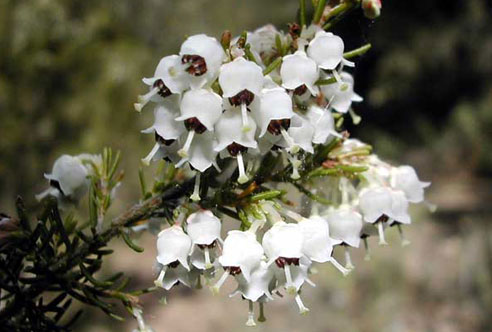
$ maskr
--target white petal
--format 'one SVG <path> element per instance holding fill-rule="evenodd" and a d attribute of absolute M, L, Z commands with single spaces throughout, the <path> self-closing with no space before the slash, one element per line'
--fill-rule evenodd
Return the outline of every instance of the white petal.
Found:
<path fill-rule="evenodd" d="M 187 260 L 187 258 L 191 251 L 192 241 L 190 237 L 186 235 L 180 226 L 172 226 L 160 232 L 157 241 L 157 260 L 160 264 L 165 265 L 177 261 L 189 271 L 189 266 Z"/>
<path fill-rule="evenodd" d="M 324 69 L 329 70 L 335 69 L 342 60 L 343 59 L 344 45 L 343 41 L 340 37 L 328 32 L 319 31 L 309 44 L 307 51 L 308 56 L 316 62 L 320 68 Z"/>
<path fill-rule="evenodd" d="M 263 75 L 261 67 L 252 62 L 240 57 L 231 62 L 222 65 L 220 69 L 219 79 L 219 83 L 223 91 L 223 97 L 232 97 L 245 89 L 256 95 L 260 94 L 263 83 Z"/>
<path fill-rule="evenodd" d="M 215 126 L 215 132 L 218 143 L 214 150 L 219 152 L 225 149 L 229 145 L 234 142 L 243 146 L 253 149 L 257 147 L 257 143 L 255 139 L 256 124 L 252 117 L 248 114 L 247 116 L 251 130 L 245 132 L 243 129 L 243 123 L 240 108 L 236 108 L 236 110 L 231 110 L 224 112 Z"/>
<path fill-rule="evenodd" d="M 291 55 L 284 56 L 280 71 L 282 82 L 282 86 L 287 89 L 292 90 L 304 84 L 315 91 L 314 86 L 319 77 L 318 69 L 316 63 L 312 60 L 308 58 L 304 52 L 297 51 L 297 52 Z"/>
<path fill-rule="evenodd" d="M 220 237 L 221 225 L 220 219 L 219 219 L 209 210 L 202 210 L 197 212 L 190 215 L 187 219 L 187 230 L 188 234 L 192 239 L 194 244 L 207 245 L 211 244 Z"/>
<path fill-rule="evenodd" d="M 180 107 L 181 112 L 181 116 L 177 117 L 176 120 L 180 121 L 195 117 L 209 130 L 213 132 L 213 127 L 220 117 L 222 113 L 222 100 L 220 96 L 213 92 L 203 89 L 196 90 L 191 90 L 186 92 L 183 96 Z"/>
<path fill-rule="evenodd" d="M 281 88 L 274 88 L 276 89 L 263 90 L 261 98 L 261 105 L 259 109 L 252 109 L 252 114 L 256 122 L 260 127 L 260 138 L 266 133 L 269 124 L 271 120 L 291 119 L 294 115 L 292 107 L 292 98 Z"/>

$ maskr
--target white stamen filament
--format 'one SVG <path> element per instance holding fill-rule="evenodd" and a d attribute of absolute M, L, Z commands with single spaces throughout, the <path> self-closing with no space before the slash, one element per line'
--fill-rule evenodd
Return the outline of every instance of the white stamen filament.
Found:
<path fill-rule="evenodd" d="M 144 165 L 148 166 L 152 160 L 155 155 L 158 151 L 160 147 L 161 146 L 157 143 L 156 142 L 152 149 L 146 157 L 141 160 Z"/>
<path fill-rule="evenodd" d="M 401 246 L 404 247 L 409 245 L 412 243 L 407 239 L 406 239 L 404 235 L 403 230 L 400 224 L 397 224 L 397 225 L 401 240 Z"/>
<path fill-rule="evenodd" d="M 346 260 L 345 268 L 349 270 L 353 270 L 355 267 L 352 262 L 350 252 L 350 248 L 349 250 L 348 246 L 345 246 L 345 262 Z"/>
<path fill-rule="evenodd" d="M 264 304 L 263 302 L 259 302 L 259 314 L 258 321 L 261 322 L 265 322 L 266 320 L 266 318 L 264 312 Z"/>
<path fill-rule="evenodd" d="M 217 295 L 219 292 L 221 287 L 224 283 L 230 274 L 228 270 L 225 270 L 221 277 L 220 278 L 215 285 L 211 287 L 211 290 L 214 295 Z"/>
<path fill-rule="evenodd" d="M 308 284 L 312 287 L 316 287 L 316 285 L 313 281 L 308 278 L 305 279 L 305 280 L 307 284 Z"/>
<path fill-rule="evenodd" d="M 142 314 L 141 310 L 133 308 L 133 313 L 137 321 L 138 326 L 138 330 L 140 331 L 144 331 L 146 330 L 146 326 L 142 316 Z"/>
<path fill-rule="evenodd" d="M 45 190 L 39 194 L 38 193 L 35 197 L 37 201 L 40 201 L 47 196 L 51 194 L 54 190 L 58 191 L 58 189 L 55 189 L 51 187 L 49 187 L 49 188 Z"/>
<path fill-rule="evenodd" d="M 238 168 L 239 172 L 238 183 L 242 184 L 247 182 L 249 179 L 245 173 L 244 162 L 241 152 L 240 151 L 237 155 L 236 159 L 237 159 Z"/>
<path fill-rule="evenodd" d="M 300 222 L 304 220 L 305 218 L 299 214 L 296 213 L 290 210 L 284 209 L 286 210 L 281 210 L 281 213 L 290 218 L 296 221 L 296 222 Z"/>
<path fill-rule="evenodd" d="M 358 125 L 361 121 L 361 117 L 354 112 L 353 109 L 350 108 L 349 111 L 349 113 L 351 117 L 352 121 L 354 125 Z"/>
<path fill-rule="evenodd" d="M 189 131 L 187 138 L 183 147 L 178 151 L 178 155 L 183 158 L 189 157 L 188 156 L 188 152 L 189 150 L 195 134 L 195 132 L 196 131 L 193 130 Z"/>
<path fill-rule="evenodd" d="M 274 208 L 272 204 L 268 202 L 264 202 L 266 203 L 261 204 L 261 207 L 264 211 L 265 212 L 268 219 L 272 224 L 274 224 L 278 222 L 282 222 L 283 220 L 281 216 L 278 211 Z"/>
<path fill-rule="evenodd" d="M 249 121 L 247 111 L 248 113 L 247 107 L 245 103 L 242 103 L 241 106 L 242 124 L 243 123 L 242 131 L 244 132 L 248 132 L 252 129 L 251 128 L 249 124 Z"/>
<path fill-rule="evenodd" d="M 263 227 L 265 223 L 266 220 L 254 220 L 251 225 L 248 231 L 254 234 L 256 234 L 257 230 Z"/>
<path fill-rule="evenodd" d="M 168 267 L 164 265 L 160 272 L 158 277 L 154 282 L 155 286 L 159 287 L 164 288 L 163 281 L 166 272 Z"/>
<path fill-rule="evenodd" d="M 337 70 L 332 70 L 332 73 L 336 80 L 339 85 L 339 87 L 340 91 L 344 91 L 348 89 L 348 84 L 343 82 L 343 81 Z"/>
<path fill-rule="evenodd" d="M 370 261 L 371 259 L 370 250 L 366 236 L 363 240 L 365 249 L 365 253 L 364 260 L 366 261 Z"/>
<path fill-rule="evenodd" d="M 151 99 L 152 97 L 158 93 L 159 89 L 158 87 L 155 87 L 147 93 L 143 95 L 138 96 L 138 103 L 136 103 L 135 102 L 134 107 L 137 112 L 141 112 L 143 108 Z"/>
<path fill-rule="evenodd" d="M 378 222 L 378 227 L 379 241 L 379 245 L 388 245 L 388 244 L 385 239 L 383 224 L 383 222 Z"/>
<path fill-rule="evenodd" d="M 245 326 L 252 327 L 256 326 L 256 324 L 254 318 L 253 302 L 250 300 L 249 299 L 248 317 L 248 319 Z"/>
<path fill-rule="evenodd" d="M 342 65 L 344 65 L 348 67 L 355 67 L 355 63 L 344 58 L 342 58 Z"/>
<path fill-rule="evenodd" d="M 285 264 L 284 267 L 284 271 L 286 279 L 286 285 L 285 285 L 287 293 L 292 295 L 296 293 L 296 289 L 292 281 L 290 266 L 289 264 Z"/>
<path fill-rule="evenodd" d="M 351 271 L 345 268 L 337 261 L 332 256 L 329 261 L 332 265 L 336 268 L 345 276 L 347 276 Z"/>
<path fill-rule="evenodd" d="M 301 299 L 299 294 L 298 293 L 295 297 L 295 300 L 299 308 L 299 311 L 301 315 L 304 315 L 308 313 L 309 311 L 310 310 L 306 307 L 304 305 Z"/>
<path fill-rule="evenodd" d="M 289 152 L 293 154 L 296 154 L 300 149 L 300 147 L 299 146 L 295 144 L 294 140 L 292 138 L 284 128 L 281 128 L 281 133 L 284 139 L 289 147 Z"/>
<path fill-rule="evenodd" d="M 213 265 L 211 263 L 210 256 L 210 252 L 208 247 L 206 247 L 204 248 L 205 264 L 205 269 L 209 269 L 213 267 Z"/>
<path fill-rule="evenodd" d="M 200 190 L 201 177 L 201 173 L 200 172 L 196 172 L 196 174 L 194 188 L 193 194 L 190 196 L 191 200 L 195 201 L 195 202 L 200 200 L 201 199 L 199 194 Z"/>

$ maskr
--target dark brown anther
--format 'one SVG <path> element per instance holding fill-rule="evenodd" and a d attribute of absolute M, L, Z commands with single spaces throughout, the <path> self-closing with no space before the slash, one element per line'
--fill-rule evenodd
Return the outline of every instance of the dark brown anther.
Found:
<path fill-rule="evenodd" d="M 176 260 L 176 261 L 169 263 L 167 266 L 171 268 L 175 268 L 178 267 L 179 263 L 180 262 Z"/>
<path fill-rule="evenodd" d="M 382 215 L 382 216 L 378 218 L 377 222 L 387 222 L 389 219 L 389 217 L 385 215 Z"/>
<path fill-rule="evenodd" d="M 207 71 L 207 67 L 206 62 L 204 58 L 198 55 L 183 55 L 182 58 L 182 63 L 185 64 L 189 64 L 189 67 L 185 70 L 191 75 L 196 76 L 200 76 L 206 73 Z"/>
<path fill-rule="evenodd" d="M 254 99 L 254 97 L 255 97 L 253 93 L 246 89 L 240 92 L 234 96 L 229 98 L 229 102 L 234 106 L 239 106 L 242 104 L 246 104 L 248 107 Z"/>
<path fill-rule="evenodd" d="M 184 120 L 184 124 L 185 126 L 188 131 L 194 130 L 197 134 L 201 134 L 207 130 L 207 128 L 195 117 Z"/>
<path fill-rule="evenodd" d="M 154 89 L 156 86 L 158 89 L 158 95 L 162 97 L 163 98 L 165 98 L 171 95 L 172 93 L 169 89 L 164 83 L 161 79 L 159 79 L 155 81 L 153 85 Z"/>
<path fill-rule="evenodd" d="M 297 23 L 290 23 L 289 25 L 288 23 L 289 33 L 293 40 L 298 39 L 296 38 L 300 37 L 301 31 L 301 26 Z"/>
<path fill-rule="evenodd" d="M 237 266 L 231 266 L 223 268 L 228 271 L 231 276 L 233 276 L 237 275 L 241 273 L 241 268 Z"/>
<path fill-rule="evenodd" d="M 286 264 L 287 265 L 294 265 L 298 266 L 299 264 L 299 258 L 292 258 L 280 257 L 275 260 L 276 265 L 280 268 L 284 268 Z"/>
<path fill-rule="evenodd" d="M 234 142 L 226 147 L 231 156 L 235 157 L 236 156 L 240 153 L 246 152 L 248 148 Z"/>
<path fill-rule="evenodd" d="M 295 89 L 294 90 L 294 94 L 300 96 L 304 94 L 307 90 L 307 86 L 304 84 L 299 86 Z"/>
<path fill-rule="evenodd" d="M 241 49 L 245 47 L 246 43 L 246 39 L 242 36 L 237 40 L 236 44 L 240 49 L 241 47 Z"/>
<path fill-rule="evenodd" d="M 60 183 L 56 180 L 50 180 L 49 182 L 50 186 L 58 190 L 64 195 L 64 194 L 61 188 Z"/>
<path fill-rule="evenodd" d="M 271 151 L 278 151 L 282 149 L 283 148 L 277 145 L 273 145 L 271 149 Z"/>
<path fill-rule="evenodd" d="M 290 119 L 281 119 L 279 120 L 271 120 L 268 126 L 267 130 L 273 135 L 279 135 L 281 134 L 281 130 L 282 128 L 286 130 L 288 130 L 290 126 Z"/>
<path fill-rule="evenodd" d="M 174 143 L 176 141 L 173 139 L 166 140 L 161 136 L 156 133 L 158 132 L 155 132 L 155 141 L 161 145 L 168 146 Z"/>
<path fill-rule="evenodd" d="M 216 242 L 218 241 L 213 241 L 211 244 L 207 245 L 200 244 L 196 245 L 201 249 L 204 250 L 206 248 L 212 249 L 213 248 L 216 246 Z"/>

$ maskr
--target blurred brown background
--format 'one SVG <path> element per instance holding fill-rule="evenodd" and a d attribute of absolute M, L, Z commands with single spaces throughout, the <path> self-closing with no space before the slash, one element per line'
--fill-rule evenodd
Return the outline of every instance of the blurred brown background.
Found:
<path fill-rule="evenodd" d="M 396 231 L 390 229 L 391 248 L 374 248 L 372 262 L 363 262 L 362 253 L 355 256 L 356 272 L 346 279 L 329 266 L 319 268 L 319 274 L 313 277 L 318 287 L 305 289 L 303 296 L 311 312 L 307 317 L 299 317 L 293 300 L 281 299 L 267 306 L 268 322 L 257 327 L 257 331 L 492 331 L 492 76 L 492 2 L 488 0 L 428 1 L 383 1 L 383 15 L 374 24 L 355 12 L 334 30 L 345 39 L 348 50 L 370 41 L 374 50 L 359 60 L 355 73 L 356 89 L 366 100 L 355 109 L 364 118 L 361 127 L 348 127 L 353 135 L 373 144 L 380 156 L 396 162 L 414 164 L 423 180 L 434 182 L 428 193 L 429 201 L 438 205 L 437 213 L 431 214 L 423 207 L 414 208 L 414 225 L 407 231 L 413 246 L 400 248 Z M 42 176 L 60 153 L 99 152 L 105 145 L 122 150 L 126 179 L 112 210 L 113 215 L 138 200 L 137 173 L 140 158 L 153 146 L 152 138 L 138 133 L 151 122 L 151 112 L 140 115 L 132 111 L 132 104 L 145 89 L 140 79 L 151 74 L 160 57 L 178 51 L 180 42 L 188 35 L 202 32 L 219 37 L 224 28 L 236 33 L 272 22 L 281 29 L 295 19 L 298 1 L 294 0 L 148 0 L 142 1 L 120 0 L 0 0 L 0 211 L 12 212 L 14 196 L 21 193 L 31 205 L 35 204 L 33 196 L 46 186 Z M 225 292 L 214 298 L 207 290 L 195 291 L 179 288 L 167 294 L 169 305 L 159 305 L 157 295 L 146 296 L 146 318 L 156 331 L 243 331 L 247 305 L 237 298 L 229 300 Z M 106 270 L 124 270 L 133 276 L 133 287 L 151 286 L 154 239 L 148 234 L 139 240 L 148 250 L 139 256 L 117 242 L 113 244 L 117 251 Z M 137 325 L 131 320 L 125 323 L 116 322 L 95 311 L 88 310 L 77 327 L 78 331 L 129 331 Z"/>

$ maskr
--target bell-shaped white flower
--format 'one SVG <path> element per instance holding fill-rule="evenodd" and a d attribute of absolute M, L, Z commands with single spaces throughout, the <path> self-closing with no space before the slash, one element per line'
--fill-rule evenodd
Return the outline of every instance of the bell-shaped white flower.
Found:
<path fill-rule="evenodd" d="M 161 273 L 162 279 L 160 275 L 155 282 L 156 286 L 160 287 L 166 290 L 170 290 L 174 286 L 178 284 L 182 284 L 188 287 L 191 287 L 190 275 L 190 271 L 187 270 L 184 266 L 180 265 L 176 266 L 172 265 L 168 267 L 164 266 L 159 266 L 162 268 Z M 166 271 L 163 273 L 162 271 Z"/>
<path fill-rule="evenodd" d="M 197 118 L 206 129 L 213 132 L 213 127 L 220 117 L 222 113 L 222 98 L 217 94 L 209 90 L 203 89 L 198 89 L 196 90 L 191 90 L 184 93 L 180 106 L 181 115 L 175 119 L 178 121 L 182 121 L 193 118 Z"/>
<path fill-rule="evenodd" d="M 176 165 L 176 167 L 181 167 L 187 162 L 196 170 L 203 173 L 207 169 L 212 166 L 215 161 L 217 154 L 214 148 L 215 146 L 215 138 L 213 132 L 205 131 L 196 138 L 190 142 L 189 135 L 185 134 L 186 138 L 183 139 L 185 142 L 183 146 L 180 150 L 186 149 L 187 153 L 186 157 L 182 158 Z"/>
<path fill-rule="evenodd" d="M 414 203 L 421 203 L 424 199 L 424 189 L 430 186 L 430 182 L 424 182 L 420 181 L 418 177 L 414 168 L 410 166 L 405 165 L 405 166 L 396 167 L 392 169 L 391 176 L 391 186 L 398 190 L 402 190 L 405 194 L 409 202 Z"/>
<path fill-rule="evenodd" d="M 336 131 L 335 126 L 335 122 L 333 116 L 331 112 L 320 107 L 315 104 L 313 104 L 308 107 L 308 111 L 304 114 L 314 128 L 314 134 L 312 139 L 312 143 L 317 144 L 325 144 L 329 138 L 334 137 L 341 137 L 341 135 Z"/>
<path fill-rule="evenodd" d="M 329 232 L 328 224 L 321 216 L 314 215 L 309 218 L 303 218 L 298 224 L 303 235 L 303 254 L 312 261 L 322 263 L 330 261 L 331 259 L 333 249 L 333 245 L 338 243 L 331 238 Z"/>
<path fill-rule="evenodd" d="M 179 54 L 181 57 L 181 62 L 184 64 L 186 72 L 191 75 L 191 87 L 195 89 L 200 88 L 214 81 L 218 75 L 219 69 L 226 56 L 225 52 L 220 44 L 215 38 L 203 34 L 199 34 L 188 37 L 181 46 Z"/>
<path fill-rule="evenodd" d="M 248 181 L 246 174 L 244 165 L 243 154 L 249 148 L 256 149 L 257 145 L 255 138 L 256 125 L 251 116 L 247 113 L 252 130 L 250 131 L 246 131 L 242 130 L 243 123 L 241 114 L 233 110 L 230 110 L 223 113 L 223 114 L 215 126 L 215 134 L 218 142 L 215 148 L 215 152 L 220 152 L 227 148 L 229 154 L 237 159 L 239 174 L 238 183 L 244 183 Z"/>
<path fill-rule="evenodd" d="M 331 237 L 346 247 L 345 248 L 346 268 L 350 270 L 354 268 L 352 263 L 348 246 L 358 248 L 360 244 L 360 235 L 363 225 L 362 217 L 354 208 L 347 204 L 342 204 L 339 208 L 329 210 L 325 217 L 328 223 Z"/>
<path fill-rule="evenodd" d="M 259 266 L 264 254 L 263 248 L 260 243 L 256 240 L 256 235 L 248 231 L 242 231 L 235 230 L 227 232 L 229 233 L 224 241 L 222 253 L 218 260 L 224 269 L 224 273 L 218 281 L 212 288 L 212 290 L 216 294 L 229 275 L 236 276 L 240 274 L 248 281 L 251 281 L 251 272 Z"/>
<path fill-rule="evenodd" d="M 342 72 L 338 77 L 338 73 L 334 71 L 335 76 L 337 79 L 338 83 L 335 83 L 321 86 L 321 90 L 328 101 L 330 107 L 331 107 L 338 112 L 343 113 L 347 113 L 349 110 L 353 102 L 361 102 L 363 98 L 353 91 L 354 81 L 353 76 L 346 72 Z"/>
<path fill-rule="evenodd" d="M 339 37 L 330 32 L 318 31 L 313 39 L 311 40 L 307 49 L 307 55 L 316 62 L 319 68 L 327 70 L 333 70 L 343 61 L 344 45 L 343 39 Z"/>
<path fill-rule="evenodd" d="M 293 294 L 296 290 L 292 283 L 291 266 L 299 266 L 299 260 L 303 255 L 303 237 L 302 232 L 298 224 L 280 222 L 276 222 L 264 235 L 262 244 L 269 261 L 269 265 L 275 263 L 277 267 L 284 270 L 286 280 L 286 284 L 285 286 L 288 292 Z"/>
<path fill-rule="evenodd" d="M 143 82 L 150 87 L 150 91 L 146 94 L 138 97 L 138 103 L 134 103 L 135 111 L 136 109 L 139 113 L 147 103 L 151 101 L 155 102 L 159 102 L 173 94 L 179 94 L 189 87 L 190 82 L 188 76 L 184 70 L 180 57 L 177 55 L 170 55 L 161 59 L 152 78 L 144 78 Z"/>
<path fill-rule="evenodd" d="M 316 63 L 311 59 L 302 51 L 298 51 L 293 54 L 284 56 L 280 70 L 280 74 L 282 79 L 282 86 L 289 90 L 294 90 L 295 94 L 301 95 L 304 93 L 303 89 L 307 88 L 313 96 L 317 96 L 319 92 L 319 88 L 315 84 L 319 77 L 319 72 Z"/>
<path fill-rule="evenodd" d="M 64 197 L 72 201 L 79 201 L 89 188 L 88 170 L 83 164 L 80 158 L 67 155 L 63 155 L 54 162 L 52 172 L 48 174 L 44 174 L 44 176 L 50 183 L 50 188 L 35 197 L 40 200 L 48 195 L 52 195 L 56 197 L 59 193 Z"/>
<path fill-rule="evenodd" d="M 223 92 L 223 97 L 230 98 L 234 97 L 245 90 L 250 92 L 255 95 L 259 96 L 263 85 L 263 76 L 262 69 L 256 64 L 241 57 L 239 57 L 232 61 L 221 66 L 219 77 L 219 83 Z"/>
<path fill-rule="evenodd" d="M 281 131 L 286 131 L 290 125 L 290 120 L 294 115 L 291 97 L 281 88 L 275 88 L 273 89 L 265 89 L 262 94 L 260 106 L 258 109 L 253 109 L 252 114 L 257 124 L 260 128 L 260 132 L 259 137 L 263 137 L 268 130 L 273 135 L 277 135 L 281 134 Z"/>
<path fill-rule="evenodd" d="M 192 264 L 200 269 L 207 269 L 212 268 L 212 264 L 215 253 L 216 241 L 220 241 L 221 221 L 209 210 L 202 210 L 190 215 L 187 219 L 187 231 L 193 242 L 194 248 L 192 249 L 198 253 L 192 256 Z M 202 259 L 196 256 L 203 256 L 204 265 L 202 265 Z"/>
<path fill-rule="evenodd" d="M 146 157 L 142 159 L 143 163 L 147 165 L 153 160 L 155 159 L 160 147 L 170 146 L 185 132 L 185 128 L 183 124 L 174 120 L 179 111 L 177 105 L 174 103 L 163 103 L 158 105 L 157 105 L 154 111 L 154 124 L 150 127 L 142 131 L 142 133 L 151 134 L 155 134 L 156 139 L 156 143 L 150 153 Z M 165 149 L 161 152 L 167 151 Z"/>
<path fill-rule="evenodd" d="M 353 207 L 347 204 L 343 204 L 335 208 L 331 206 L 324 214 L 325 219 L 329 226 L 331 237 L 335 240 L 337 244 L 346 244 L 358 248 L 360 244 L 360 233 L 364 224 L 361 214 L 356 211 Z"/>
<path fill-rule="evenodd" d="M 307 258 L 301 257 L 295 265 L 289 266 L 289 264 L 284 264 L 287 269 L 288 273 L 284 273 L 281 269 L 275 269 L 274 271 L 277 282 L 277 288 L 284 287 L 288 294 L 293 295 L 297 305 L 298 305 L 299 311 L 302 315 L 306 314 L 310 311 L 304 304 L 300 296 L 300 291 L 302 286 L 307 283 L 313 287 L 317 286 L 309 279 L 308 273 L 311 262 Z"/>
<path fill-rule="evenodd" d="M 277 36 L 281 38 L 285 43 L 285 37 L 277 30 L 275 26 L 271 24 L 267 24 L 247 34 L 247 43 L 250 44 L 252 52 L 257 54 L 260 56 L 259 60 L 266 59 L 271 56 L 275 54 L 276 50 L 276 40 Z"/>
<path fill-rule="evenodd" d="M 262 298 L 273 300 L 271 293 L 272 288 L 271 288 L 274 277 L 274 273 L 272 268 L 268 266 L 267 262 L 261 261 L 259 265 L 251 272 L 250 280 L 249 281 L 242 277 L 238 277 L 237 280 L 238 284 L 237 289 L 229 296 L 234 296 L 238 294 L 242 295 L 242 297 L 248 300 L 255 302 L 259 301 Z"/>
<path fill-rule="evenodd" d="M 175 269 L 179 266 L 181 266 L 187 271 L 191 271 L 188 262 L 188 255 L 190 254 L 192 246 L 192 240 L 183 230 L 181 226 L 175 225 L 160 232 L 157 241 L 157 262 L 163 266 L 156 281 L 155 282 L 157 286 L 164 287 L 163 280 L 169 269 Z"/>
<path fill-rule="evenodd" d="M 259 96 L 262 88 L 264 79 L 261 67 L 256 64 L 241 57 L 221 66 L 219 78 L 219 83 L 223 91 L 223 97 L 228 98 L 230 103 L 234 106 L 240 107 L 242 118 L 243 127 L 242 128 L 243 131 L 252 131 L 252 127 L 250 124 L 247 107 L 255 100 L 255 96 Z"/>
<path fill-rule="evenodd" d="M 301 149 L 309 153 L 313 153 L 314 151 L 312 144 L 313 139 L 315 130 L 308 119 L 302 116 L 296 114 L 291 118 L 290 126 L 286 133 L 282 132 L 282 139 L 277 144 L 278 146 L 283 147 L 288 149 L 288 151 L 294 154 L 298 152 L 300 148 Z"/>
<path fill-rule="evenodd" d="M 389 188 L 381 186 L 377 186 L 375 187 L 366 188 L 360 191 L 359 198 L 359 207 L 363 215 L 365 221 L 369 223 L 376 223 L 381 217 L 385 216 L 389 216 L 391 213 L 393 201 L 391 191 Z"/>

